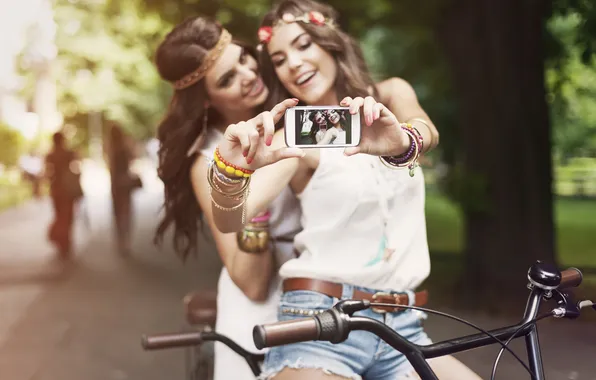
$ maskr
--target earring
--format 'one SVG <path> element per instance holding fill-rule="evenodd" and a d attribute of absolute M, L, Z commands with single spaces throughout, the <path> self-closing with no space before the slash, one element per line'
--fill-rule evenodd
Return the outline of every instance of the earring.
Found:
<path fill-rule="evenodd" d="M 208 125 L 208 117 L 209 109 L 210 108 L 206 107 L 204 112 L 203 119 L 202 131 L 204 132 L 207 129 Z"/>

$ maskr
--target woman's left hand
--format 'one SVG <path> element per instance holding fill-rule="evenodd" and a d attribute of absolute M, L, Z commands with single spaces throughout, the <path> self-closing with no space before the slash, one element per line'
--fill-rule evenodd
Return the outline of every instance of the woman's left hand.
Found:
<path fill-rule="evenodd" d="M 353 99 L 349 97 L 344 98 L 339 105 L 350 107 L 350 114 L 355 114 L 360 112 L 361 124 L 361 137 L 359 146 L 346 148 L 343 152 L 348 156 L 360 153 L 381 156 L 395 156 L 400 155 L 407 151 L 410 145 L 410 140 L 409 135 L 402 130 L 396 117 L 388 108 L 381 103 L 377 102 L 373 97 L 369 96 L 365 98 L 359 97 Z"/>

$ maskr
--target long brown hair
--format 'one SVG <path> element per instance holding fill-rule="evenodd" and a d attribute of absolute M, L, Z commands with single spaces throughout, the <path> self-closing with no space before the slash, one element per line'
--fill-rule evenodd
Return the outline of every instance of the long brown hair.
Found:
<path fill-rule="evenodd" d="M 197 238 L 199 230 L 203 228 L 202 213 L 193 191 L 190 175 L 191 168 L 196 159 L 197 152 L 188 157 L 188 151 L 205 128 L 204 121 L 205 111 L 210 125 L 216 124 L 221 118 L 212 107 L 205 108 L 208 97 L 203 78 L 199 82 L 185 89 L 175 90 L 166 114 L 158 127 L 157 137 L 160 142 L 158 172 L 159 177 L 164 185 L 164 215 L 158 226 L 155 234 L 154 243 L 160 245 L 166 232 L 172 226 L 174 230 L 173 243 L 175 251 L 184 261 L 190 253 L 195 253 L 197 249 Z M 171 30 L 157 49 L 155 61 L 160 76 L 166 81 L 175 82 L 195 70 L 200 66 L 209 50 L 215 46 L 222 32 L 222 28 L 218 23 L 202 17 L 193 17 L 184 21 Z M 244 47 L 250 53 L 257 54 L 244 43 L 234 40 L 233 43 Z"/>
<path fill-rule="evenodd" d="M 354 97 L 365 97 L 371 95 L 377 97 L 376 87 L 367 67 L 362 51 L 357 41 L 340 29 L 338 25 L 332 28 L 328 26 L 320 26 L 300 22 L 300 26 L 310 35 L 313 41 L 333 56 L 338 68 L 335 83 L 335 88 L 338 98 L 341 99 L 347 96 Z M 301 16 L 312 11 L 316 11 L 333 20 L 338 20 L 338 13 L 331 6 L 310 0 L 282 0 L 274 5 L 272 9 L 264 16 L 261 26 L 273 26 L 274 23 L 282 18 L 284 14 L 289 13 L 295 16 Z M 276 74 L 275 69 L 267 50 L 264 46 L 260 54 L 261 71 L 263 75 L 263 80 L 271 92 L 266 105 L 267 110 L 282 100 L 292 96 L 279 80 Z"/>

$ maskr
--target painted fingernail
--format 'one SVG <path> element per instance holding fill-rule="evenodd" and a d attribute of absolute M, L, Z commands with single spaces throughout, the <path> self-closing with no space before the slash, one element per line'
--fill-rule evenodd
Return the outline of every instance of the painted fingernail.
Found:
<path fill-rule="evenodd" d="M 246 151 L 243 151 L 243 155 L 245 158 L 248 154 L 248 150 L 244 150 Z"/>
<path fill-rule="evenodd" d="M 252 158 L 248 158 L 246 159 L 247 163 L 248 164 L 249 164 L 254 160 Z"/>
<path fill-rule="evenodd" d="M 272 142 L 273 136 L 269 136 L 266 141 L 266 145 L 269 146 L 270 146 Z"/>

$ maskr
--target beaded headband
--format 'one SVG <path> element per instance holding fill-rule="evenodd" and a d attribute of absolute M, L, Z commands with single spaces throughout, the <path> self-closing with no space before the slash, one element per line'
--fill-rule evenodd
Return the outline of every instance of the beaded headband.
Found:
<path fill-rule="evenodd" d="M 310 11 L 300 16 L 296 16 L 290 13 L 285 13 L 280 20 L 276 21 L 273 26 L 263 26 L 258 29 L 258 37 L 261 44 L 268 44 L 273 34 L 273 29 L 281 23 L 289 24 L 296 22 L 300 22 L 312 24 L 320 26 L 326 25 L 330 27 L 335 27 L 335 23 L 333 19 L 325 17 L 321 12 L 315 11 Z"/>
<path fill-rule="evenodd" d="M 229 44 L 232 38 L 230 34 L 226 29 L 222 29 L 220 37 L 218 41 L 214 47 L 208 51 L 201 65 L 193 72 L 174 82 L 174 88 L 179 90 L 187 88 L 193 85 L 203 78 L 207 72 L 219 58 L 223 52 L 223 51 Z"/>

